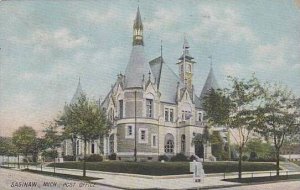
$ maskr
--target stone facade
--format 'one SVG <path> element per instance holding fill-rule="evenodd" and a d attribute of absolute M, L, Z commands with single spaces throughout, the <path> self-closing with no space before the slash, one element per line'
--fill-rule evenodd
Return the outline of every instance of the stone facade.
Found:
<path fill-rule="evenodd" d="M 115 152 L 118 160 L 133 160 L 136 147 L 137 160 L 157 160 L 158 156 L 162 155 L 173 156 L 178 153 L 182 153 L 189 157 L 192 155 L 204 156 L 207 160 L 211 155 L 210 146 L 202 147 L 202 153 L 194 150 L 198 150 L 192 142 L 193 139 L 196 134 L 202 134 L 204 129 L 207 125 L 203 119 L 202 98 L 195 94 L 193 82 L 193 69 L 195 62 L 189 52 L 189 45 L 186 39 L 184 39 L 183 52 L 177 64 L 179 73 L 175 74 L 168 66 L 165 62 L 162 55 L 155 59 L 149 62 L 145 61 L 144 51 L 143 26 L 139 11 L 138 9 L 133 28 L 133 46 L 129 62 L 126 69 L 125 74 L 119 74 L 117 80 L 108 94 L 101 104 L 101 108 L 106 111 L 108 119 L 114 124 L 108 136 L 103 137 L 88 145 L 88 154 L 102 154 L 106 157 Z M 211 69 L 203 90 L 207 91 L 217 86 L 212 69 Z M 83 144 L 79 139 L 73 147 L 76 147 L 76 155 L 82 155 L 83 148 Z M 74 153 L 70 141 L 65 144 L 65 154 L 70 155 Z M 82 93 L 80 82 L 75 93 Z M 74 97 L 79 96 L 75 94 Z"/>

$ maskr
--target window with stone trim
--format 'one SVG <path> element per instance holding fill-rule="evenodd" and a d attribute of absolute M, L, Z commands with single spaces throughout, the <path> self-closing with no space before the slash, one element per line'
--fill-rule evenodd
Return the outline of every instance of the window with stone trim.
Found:
<path fill-rule="evenodd" d="M 120 119 L 123 118 L 123 100 L 119 100 L 119 117 Z"/>
<path fill-rule="evenodd" d="M 148 129 L 146 128 L 140 128 L 139 130 L 139 134 L 138 132 L 139 136 L 138 139 L 139 143 L 148 143 Z"/>
<path fill-rule="evenodd" d="M 181 137 L 181 152 L 184 153 L 185 153 L 185 141 L 186 143 L 185 138 L 185 136 L 184 133 Z"/>
<path fill-rule="evenodd" d="M 165 153 L 173 154 L 174 152 L 174 136 L 172 134 L 168 133 L 169 134 L 166 134 L 165 138 L 164 149 Z"/>
<path fill-rule="evenodd" d="M 165 121 L 168 122 L 174 122 L 174 109 L 172 108 L 165 108 Z"/>
<path fill-rule="evenodd" d="M 174 109 L 171 108 L 170 111 L 170 122 L 174 122 Z"/>
<path fill-rule="evenodd" d="M 169 108 L 165 108 L 165 121 L 168 122 L 169 120 Z"/>
<path fill-rule="evenodd" d="M 141 130 L 141 134 L 140 137 L 141 141 L 145 141 L 146 137 L 146 131 L 145 130 Z"/>
<path fill-rule="evenodd" d="M 109 141 L 109 152 L 110 154 L 114 153 L 114 134 L 112 134 L 111 136 L 110 134 Z"/>
<path fill-rule="evenodd" d="M 130 124 L 128 127 L 127 125 L 127 134 L 128 136 L 132 136 L 133 134 L 133 128 Z"/>
<path fill-rule="evenodd" d="M 95 152 L 95 143 L 92 143 L 91 146 L 91 154 L 94 154 Z"/>
<path fill-rule="evenodd" d="M 202 112 L 198 112 L 198 121 L 202 122 L 203 120 L 203 113 Z"/>
<path fill-rule="evenodd" d="M 146 117 L 151 118 L 153 117 L 153 100 L 151 99 L 146 99 Z"/>
<path fill-rule="evenodd" d="M 152 141 L 151 146 L 153 147 L 157 147 L 157 136 L 158 135 L 154 134 L 152 136 Z"/>

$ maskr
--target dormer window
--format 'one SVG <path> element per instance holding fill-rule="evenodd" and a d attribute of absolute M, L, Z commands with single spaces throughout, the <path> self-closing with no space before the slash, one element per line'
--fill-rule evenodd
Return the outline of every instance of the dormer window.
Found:
<path fill-rule="evenodd" d="M 202 122 L 203 120 L 203 113 L 202 112 L 198 112 L 198 121 Z"/>

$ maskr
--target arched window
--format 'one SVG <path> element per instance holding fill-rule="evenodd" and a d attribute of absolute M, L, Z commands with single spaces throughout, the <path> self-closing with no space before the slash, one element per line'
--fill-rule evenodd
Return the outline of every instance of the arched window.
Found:
<path fill-rule="evenodd" d="M 109 138 L 109 152 L 110 154 L 114 153 L 114 134 L 112 134 Z"/>
<path fill-rule="evenodd" d="M 190 74 L 192 71 L 191 65 L 188 65 L 188 70 Z"/>
<path fill-rule="evenodd" d="M 185 137 L 184 133 L 181 137 L 181 152 L 184 153 L 185 153 Z"/>
<path fill-rule="evenodd" d="M 167 135 L 166 133 L 165 140 L 165 144 L 164 149 L 165 147 L 165 153 L 173 154 L 174 152 L 174 136 L 172 134 L 168 133 Z"/>

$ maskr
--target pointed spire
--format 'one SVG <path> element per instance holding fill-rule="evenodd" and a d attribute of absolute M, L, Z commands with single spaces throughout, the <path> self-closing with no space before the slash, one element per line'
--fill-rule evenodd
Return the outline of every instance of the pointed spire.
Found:
<path fill-rule="evenodd" d="M 71 101 L 71 104 L 75 103 L 77 100 L 78 102 L 78 100 L 84 93 L 81 86 L 80 77 L 79 78 L 77 88 L 75 93 Z"/>
<path fill-rule="evenodd" d="M 183 49 L 183 53 L 179 59 L 180 60 L 184 60 L 185 62 L 185 58 L 186 59 L 190 61 L 193 59 L 194 59 L 189 53 L 189 49 L 190 47 L 185 34 L 184 35 Z"/>
<path fill-rule="evenodd" d="M 203 99 L 211 89 L 217 90 L 219 87 L 213 71 L 212 62 L 211 63 L 210 70 L 208 74 L 208 76 L 204 85 L 202 91 L 200 95 L 200 99 L 201 98 Z"/>
<path fill-rule="evenodd" d="M 136 17 L 134 23 L 134 28 L 139 28 L 143 29 L 143 26 L 140 12 L 139 7 L 138 5 Z"/>
<path fill-rule="evenodd" d="M 140 12 L 139 7 L 138 5 L 136 17 L 134 21 L 133 30 L 133 46 L 138 45 L 144 45 L 143 38 L 143 26 Z"/>

